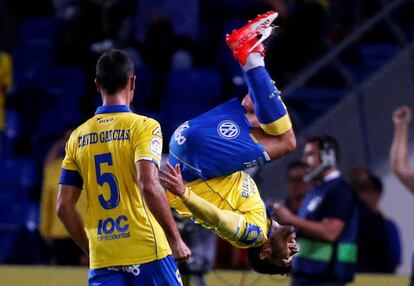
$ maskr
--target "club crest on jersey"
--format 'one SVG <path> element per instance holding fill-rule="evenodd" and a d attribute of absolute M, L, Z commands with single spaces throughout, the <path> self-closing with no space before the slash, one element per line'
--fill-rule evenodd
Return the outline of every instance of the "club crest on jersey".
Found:
<path fill-rule="evenodd" d="M 237 138 L 240 133 L 240 129 L 238 125 L 232 121 L 228 120 L 226 120 L 221 122 L 220 122 L 217 128 L 218 133 L 222 138 L 229 139 L 233 139 Z"/>

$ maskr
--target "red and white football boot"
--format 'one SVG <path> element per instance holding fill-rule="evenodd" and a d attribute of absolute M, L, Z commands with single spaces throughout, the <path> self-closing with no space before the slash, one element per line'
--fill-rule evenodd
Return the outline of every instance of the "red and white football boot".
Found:
<path fill-rule="evenodd" d="M 231 34 L 226 34 L 226 42 L 229 47 L 233 53 L 234 58 L 243 66 L 246 64 L 247 57 L 252 53 L 259 53 L 264 56 L 265 51 L 264 47 L 262 43 L 271 35 L 273 28 L 272 23 L 278 17 L 278 13 L 274 11 L 269 11 L 265 13 L 257 16 L 254 20 L 250 20 L 246 25 L 236 30 L 233 30 Z"/>

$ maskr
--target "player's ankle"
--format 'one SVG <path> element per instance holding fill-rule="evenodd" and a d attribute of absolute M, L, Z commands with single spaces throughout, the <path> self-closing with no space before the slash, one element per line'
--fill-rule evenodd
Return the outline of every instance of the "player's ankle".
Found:
<path fill-rule="evenodd" d="M 246 64 L 242 67 L 244 71 L 247 71 L 254 68 L 261 66 L 265 67 L 264 59 L 263 55 L 260 53 L 252 53 L 247 57 Z"/>

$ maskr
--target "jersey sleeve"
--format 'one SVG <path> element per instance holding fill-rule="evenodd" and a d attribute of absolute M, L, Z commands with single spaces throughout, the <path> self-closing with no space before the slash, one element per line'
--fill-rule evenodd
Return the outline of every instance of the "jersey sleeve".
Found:
<path fill-rule="evenodd" d="M 163 143 L 162 138 L 162 133 L 160 125 L 156 120 L 150 118 L 146 118 L 143 122 L 135 123 L 132 129 L 133 131 L 132 137 L 134 149 L 135 158 L 135 162 L 138 162 L 140 160 L 146 160 L 154 162 L 158 167 L 160 166 Z"/>
<path fill-rule="evenodd" d="M 72 133 L 66 145 L 65 150 L 65 157 L 62 163 L 62 172 L 60 177 L 59 184 L 67 185 L 71 185 L 82 189 L 83 183 L 83 179 L 80 173 L 79 167 L 76 163 L 75 158 L 75 153 L 77 145 L 76 142 L 77 137 L 75 133 Z"/>
<path fill-rule="evenodd" d="M 65 151 L 65 155 L 64 159 L 62 163 L 62 168 L 68 170 L 74 171 L 78 171 L 79 173 L 79 169 L 75 161 L 75 155 L 74 157 L 76 145 L 76 136 L 73 132 L 66 144 Z"/>

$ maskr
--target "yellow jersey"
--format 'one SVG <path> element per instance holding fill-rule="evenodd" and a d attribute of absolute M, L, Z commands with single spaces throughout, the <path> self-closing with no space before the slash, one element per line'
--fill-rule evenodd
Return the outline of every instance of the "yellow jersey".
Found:
<path fill-rule="evenodd" d="M 196 222 L 209 229 L 233 245 L 238 248 L 246 248 L 259 246 L 265 242 L 268 238 L 269 229 L 271 222 L 267 215 L 265 204 L 262 200 L 258 189 L 252 178 L 246 173 L 240 171 L 227 176 L 216 177 L 208 180 L 198 179 L 186 184 L 196 195 L 213 204 L 221 210 L 225 210 L 237 213 L 243 216 L 245 224 L 241 225 L 236 236 L 229 238 L 220 233 L 220 229 L 215 228 L 210 226 L 200 219 L 195 218 Z M 193 215 L 179 198 L 168 191 L 167 196 L 171 207 L 175 209 L 182 215 L 186 217 L 192 217 Z M 256 230 L 251 232 L 252 227 Z"/>
<path fill-rule="evenodd" d="M 3 92 L 12 86 L 12 79 L 13 69 L 12 60 L 10 54 L 9 54 L 5 52 L 0 52 L 0 131 L 4 129 L 5 125 L 5 100 L 6 94 Z"/>
<path fill-rule="evenodd" d="M 148 263 L 166 257 L 171 251 L 163 230 L 149 210 L 144 200 L 142 192 L 137 182 L 136 162 L 140 160 L 151 160 L 159 167 L 161 158 L 162 146 L 162 135 L 159 123 L 153 119 L 132 113 L 129 107 L 122 105 L 100 106 L 94 116 L 79 127 L 71 135 L 66 146 L 66 154 L 62 166 L 63 170 L 60 184 L 66 184 L 82 186 L 87 198 L 87 208 L 84 218 L 85 229 L 89 240 L 90 262 L 90 268 L 94 269 L 106 267 Z"/>

